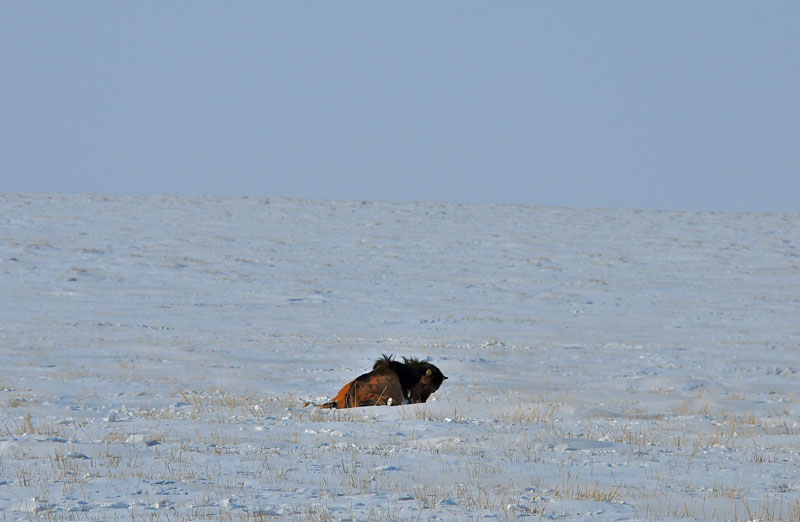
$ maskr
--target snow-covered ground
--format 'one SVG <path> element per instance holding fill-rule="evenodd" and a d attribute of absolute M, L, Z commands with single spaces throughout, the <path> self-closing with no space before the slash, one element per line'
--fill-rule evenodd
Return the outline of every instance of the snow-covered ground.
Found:
<path fill-rule="evenodd" d="M 0 520 L 367 520 L 563 519 L 568 520 L 799 520 L 800 508 L 800 216 L 365 202 L 318 202 L 284 199 L 0 195 Z M 338 410 L 302 408 L 303 400 L 326 400 L 383 353 L 426 357 L 450 377 L 427 404 Z"/>

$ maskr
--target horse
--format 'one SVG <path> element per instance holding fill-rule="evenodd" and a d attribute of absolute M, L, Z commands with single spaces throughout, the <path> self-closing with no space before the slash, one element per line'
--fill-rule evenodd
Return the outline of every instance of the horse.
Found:
<path fill-rule="evenodd" d="M 381 405 L 395 406 L 403 404 L 424 403 L 432 393 L 436 391 L 447 378 L 435 365 L 412 357 L 403 357 L 403 362 L 393 360 L 392 356 L 383 355 L 374 363 L 372 371 L 361 375 L 343 387 L 334 399 L 321 405 L 322 408 L 344 408 Z"/>

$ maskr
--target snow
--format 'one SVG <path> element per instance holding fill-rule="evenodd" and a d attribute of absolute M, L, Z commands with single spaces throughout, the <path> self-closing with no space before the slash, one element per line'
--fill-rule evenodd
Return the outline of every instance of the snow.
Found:
<path fill-rule="evenodd" d="M 479 205 L 309 201 L 286 199 L 0 195 L 0 519 L 100 520 L 121 517 L 154 520 L 406 520 L 788 520 L 800 518 L 800 260 L 800 215 L 697 213 Z M 304 401 L 324 402 L 383 353 L 427 358 L 450 377 L 426 404 L 337 410 L 303 407 Z"/>

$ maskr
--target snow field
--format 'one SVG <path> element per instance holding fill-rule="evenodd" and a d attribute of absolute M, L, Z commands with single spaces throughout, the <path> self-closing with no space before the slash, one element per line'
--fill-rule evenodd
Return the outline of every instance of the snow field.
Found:
<path fill-rule="evenodd" d="M 800 393 L 797 386 L 800 340 L 800 216 L 553 209 L 510 206 L 440 205 L 203 198 L 4 195 L 0 205 L 0 349 L 0 519 L 13 520 L 757 520 L 800 520 Z M 429 357 L 449 378 L 427 404 L 336 411 L 303 406 L 304 400 L 322 401 L 363 371 L 382 353 Z"/>

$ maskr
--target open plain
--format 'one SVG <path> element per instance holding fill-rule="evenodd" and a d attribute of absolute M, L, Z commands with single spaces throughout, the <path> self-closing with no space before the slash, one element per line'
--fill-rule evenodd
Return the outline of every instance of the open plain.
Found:
<path fill-rule="evenodd" d="M 314 201 L 286 199 L 0 195 L 0 520 L 622 520 L 800 520 L 800 215 L 697 213 L 479 205 Z M 427 358 L 450 377 L 426 404 L 335 410 L 303 407 L 303 401 L 323 402 L 383 353 Z"/>

